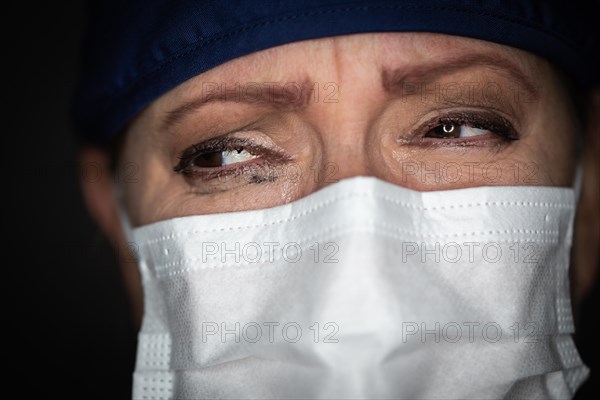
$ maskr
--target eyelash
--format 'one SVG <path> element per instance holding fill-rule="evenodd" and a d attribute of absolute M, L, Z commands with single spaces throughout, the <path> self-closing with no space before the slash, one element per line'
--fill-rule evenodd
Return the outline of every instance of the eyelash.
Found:
<path fill-rule="evenodd" d="M 222 136 L 193 145 L 182 152 L 179 157 L 179 162 L 173 169 L 175 173 L 180 173 L 189 178 L 201 178 L 205 180 L 253 171 L 252 180 L 258 176 L 257 172 L 262 169 L 289 161 L 290 157 L 278 151 L 261 146 L 249 139 Z M 460 112 L 437 117 L 422 126 L 416 133 L 417 141 L 443 145 L 450 143 L 463 146 L 472 144 L 480 140 L 472 137 L 460 138 L 435 138 L 427 135 L 435 129 L 444 125 L 465 125 L 472 128 L 488 130 L 498 137 L 494 138 L 505 143 L 519 139 L 519 135 L 510 122 L 504 117 L 491 113 L 479 113 Z M 222 167 L 198 167 L 193 164 L 197 158 L 215 153 L 238 150 L 244 150 L 256 157 L 249 160 Z"/>

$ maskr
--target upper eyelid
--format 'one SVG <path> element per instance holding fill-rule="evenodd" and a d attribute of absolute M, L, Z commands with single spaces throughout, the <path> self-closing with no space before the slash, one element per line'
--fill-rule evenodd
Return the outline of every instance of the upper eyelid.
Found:
<path fill-rule="evenodd" d="M 443 117 L 437 122 L 430 125 L 434 128 L 445 124 L 449 124 L 462 125 L 473 128 L 491 130 L 495 128 L 488 126 L 484 126 L 488 122 L 483 122 L 479 120 L 474 119 L 470 120 L 458 118 L 451 118 L 453 117 L 445 118 Z"/>

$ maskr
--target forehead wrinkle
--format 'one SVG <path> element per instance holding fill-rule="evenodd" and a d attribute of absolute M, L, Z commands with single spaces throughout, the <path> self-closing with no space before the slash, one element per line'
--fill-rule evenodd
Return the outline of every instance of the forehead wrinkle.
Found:
<path fill-rule="evenodd" d="M 224 89 L 219 88 L 218 94 L 211 93 L 207 95 L 202 93 L 196 98 L 186 102 L 172 110 L 165 112 L 162 123 L 162 130 L 166 130 L 179 122 L 188 115 L 198 110 L 208 104 L 218 102 L 223 103 L 227 102 L 234 103 L 239 103 L 257 107 L 262 106 L 282 110 L 289 110 L 302 109 L 308 106 L 311 101 L 314 88 L 309 77 L 303 77 L 303 78 L 274 85 L 272 81 L 264 82 L 270 84 L 262 88 L 259 84 L 257 93 L 248 99 L 246 90 L 250 87 L 256 88 L 256 82 L 251 86 L 238 86 L 234 88 L 228 87 Z M 241 93 L 245 93 L 242 99 Z"/>
<path fill-rule="evenodd" d="M 308 106 L 314 89 L 314 80 L 306 72 L 307 63 L 298 63 L 299 60 L 309 60 L 317 58 L 315 53 L 319 53 L 327 42 L 331 42 L 332 38 L 325 38 L 311 41 L 292 43 L 268 49 L 230 61 L 191 79 L 173 90 L 167 101 L 159 107 L 158 114 L 163 116 L 163 127 L 178 122 L 184 114 L 191 112 L 203 103 L 204 85 L 209 84 L 215 84 L 225 92 L 229 90 L 242 90 L 246 87 L 260 85 L 263 89 L 263 96 L 255 101 L 256 105 L 270 106 L 281 109 L 296 109 Z M 288 53 L 296 46 L 301 50 L 295 53 L 301 56 L 290 57 Z M 296 97 L 293 93 L 300 93 Z"/>
<path fill-rule="evenodd" d="M 303 79 L 288 80 L 290 76 L 303 77 L 309 66 L 307 60 L 314 60 L 332 38 L 321 38 L 304 41 L 290 43 L 266 49 L 228 61 L 190 79 L 171 90 L 170 97 L 172 97 L 170 107 L 172 107 L 175 101 L 186 101 L 204 82 L 213 82 L 231 84 L 238 82 L 242 84 L 253 82 L 286 82 L 303 83 Z M 295 56 L 290 56 L 291 50 Z"/>
<path fill-rule="evenodd" d="M 485 67 L 506 78 L 511 79 L 517 82 L 532 96 L 538 96 L 538 89 L 529 76 L 520 67 L 503 57 L 493 53 L 479 54 L 475 53 L 458 57 L 444 58 L 424 62 L 420 64 L 406 65 L 397 68 L 387 67 L 383 67 L 381 71 L 381 82 L 384 90 L 389 93 L 401 90 L 409 83 L 413 85 L 421 85 L 440 80 L 443 77 L 462 70 L 480 67 Z"/>

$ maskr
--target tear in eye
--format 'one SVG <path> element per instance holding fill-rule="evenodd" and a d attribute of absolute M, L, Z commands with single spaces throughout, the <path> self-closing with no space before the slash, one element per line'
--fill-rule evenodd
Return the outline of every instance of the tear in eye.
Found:
<path fill-rule="evenodd" d="M 243 162 L 259 157 L 242 148 L 238 148 L 236 149 L 204 153 L 199 155 L 193 159 L 193 165 L 202 168 L 216 168 Z"/>
<path fill-rule="evenodd" d="M 429 131 L 424 137 L 437 138 L 448 139 L 469 137 L 476 136 L 484 135 L 490 133 L 490 130 L 476 128 L 463 124 L 450 123 L 446 123 L 437 126 Z"/>

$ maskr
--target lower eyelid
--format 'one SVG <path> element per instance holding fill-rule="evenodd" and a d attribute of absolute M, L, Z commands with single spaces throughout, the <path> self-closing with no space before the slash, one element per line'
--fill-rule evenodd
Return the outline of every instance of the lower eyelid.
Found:
<path fill-rule="evenodd" d="M 424 137 L 416 142 L 410 143 L 406 143 L 410 146 L 429 148 L 479 148 L 486 148 L 510 145 L 511 141 L 493 133 L 488 134 L 458 138 L 454 138 L 450 139 L 446 138 L 434 138 Z"/>

